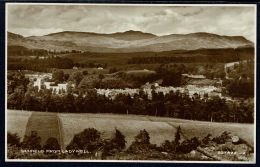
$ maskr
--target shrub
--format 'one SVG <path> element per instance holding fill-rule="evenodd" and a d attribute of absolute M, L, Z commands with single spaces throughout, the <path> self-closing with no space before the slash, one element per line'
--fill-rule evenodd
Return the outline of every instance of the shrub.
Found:
<path fill-rule="evenodd" d="M 184 154 L 189 153 L 193 150 L 196 150 L 197 148 L 200 144 L 200 142 L 197 137 L 192 137 L 194 138 L 188 139 L 186 140 L 181 143 L 180 145 L 176 146 L 176 153 L 180 153 Z"/>
<path fill-rule="evenodd" d="M 226 132 L 226 131 L 224 132 L 220 135 L 221 136 L 215 137 L 211 140 L 215 142 L 218 144 L 224 144 L 229 140 L 232 138 L 228 135 L 230 134 Z"/>
<path fill-rule="evenodd" d="M 175 134 L 175 138 L 174 141 L 175 145 L 179 145 L 180 143 L 181 135 L 180 137 L 181 132 L 181 128 L 179 125 Z"/>
<path fill-rule="evenodd" d="M 7 132 L 7 144 L 11 146 L 15 146 L 19 147 L 20 145 L 20 138 L 17 133 L 15 133 Z"/>
<path fill-rule="evenodd" d="M 131 144 L 127 150 L 127 152 L 132 153 L 136 153 L 149 152 L 150 150 L 150 138 L 148 132 L 144 129 L 145 130 L 141 130 L 137 136 L 135 136 L 135 142 L 134 140 L 132 144 Z"/>
<path fill-rule="evenodd" d="M 66 148 L 68 150 L 79 149 L 83 150 L 87 150 L 92 153 L 100 148 L 103 144 L 100 134 L 100 132 L 93 128 L 90 128 L 86 129 L 82 132 L 79 133 L 75 135 L 73 139 L 70 143 Z"/>
<path fill-rule="evenodd" d="M 126 142 L 125 137 L 118 129 L 115 129 L 115 132 L 113 138 L 110 140 L 105 140 L 104 142 L 103 151 L 104 149 L 104 154 L 107 155 L 112 155 L 117 153 L 123 150 L 126 146 L 125 147 Z"/>
<path fill-rule="evenodd" d="M 150 144 L 150 137 L 147 131 L 144 129 L 145 130 L 141 130 L 137 136 L 135 136 L 135 142 L 138 143 L 146 144 Z"/>
<path fill-rule="evenodd" d="M 51 137 L 49 138 L 48 138 L 45 145 L 44 146 L 44 150 L 60 150 L 61 148 L 57 138 Z"/>
<path fill-rule="evenodd" d="M 209 143 L 211 139 L 209 138 L 213 135 L 209 134 L 202 139 L 202 143 L 206 145 L 209 144 Z"/>
<path fill-rule="evenodd" d="M 171 142 L 169 140 L 165 140 L 165 141 L 166 142 L 162 143 L 161 148 L 163 151 L 170 152 L 175 152 L 176 150 L 176 148 L 179 144 L 180 146 L 181 132 L 181 128 L 179 125 L 177 128 L 177 131 L 176 131 L 174 140 Z"/>
<path fill-rule="evenodd" d="M 39 136 L 38 135 L 36 131 L 31 131 L 31 135 L 29 136 L 25 135 L 24 140 L 21 144 L 21 146 L 23 149 L 36 150 L 34 149 L 41 150 L 42 146 L 41 148 L 41 137 Z"/>
<path fill-rule="evenodd" d="M 168 141 L 170 140 L 165 140 L 164 143 L 161 144 L 161 147 L 162 151 L 167 152 L 169 152 L 174 153 L 177 145 L 173 142 Z"/>
<path fill-rule="evenodd" d="M 113 145 L 117 150 L 121 150 L 125 149 L 126 145 L 125 146 L 126 142 L 125 137 L 122 133 L 123 132 L 120 132 L 116 127 L 114 136 L 111 140 L 111 143 L 113 143 Z"/>

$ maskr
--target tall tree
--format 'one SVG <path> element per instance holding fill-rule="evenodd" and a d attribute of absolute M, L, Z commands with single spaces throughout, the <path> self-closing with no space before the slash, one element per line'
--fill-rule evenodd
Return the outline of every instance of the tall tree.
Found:
<path fill-rule="evenodd" d="M 76 88 L 82 80 L 84 76 L 83 76 L 82 72 L 76 72 L 71 75 L 69 80 L 70 80 L 74 81 Z"/>
<path fill-rule="evenodd" d="M 63 70 L 57 69 L 52 72 L 52 77 L 54 81 L 59 83 L 64 81 L 64 74 Z"/>

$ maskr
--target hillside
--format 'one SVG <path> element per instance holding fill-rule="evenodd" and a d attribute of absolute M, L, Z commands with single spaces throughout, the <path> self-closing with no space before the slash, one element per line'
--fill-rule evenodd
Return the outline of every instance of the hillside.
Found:
<path fill-rule="evenodd" d="M 55 33 L 50 34 L 42 36 L 36 36 L 24 37 L 20 35 L 8 32 L 8 46 L 18 45 L 23 46 L 29 49 L 41 49 L 61 51 L 66 51 L 77 50 L 93 52 L 118 53 L 145 52 L 159 52 L 177 50 L 186 50 L 209 49 L 237 48 L 244 47 L 253 47 L 253 43 L 245 38 L 241 36 L 221 36 L 219 35 L 201 32 L 200 33 L 184 34 L 174 34 L 162 36 L 157 36 L 153 34 L 130 30 L 130 31 L 114 33 L 112 34 L 102 34 L 86 32 L 79 32 L 67 31 Z"/>
<path fill-rule="evenodd" d="M 70 113 L 65 114 L 59 113 L 33 112 L 13 110 L 7 110 L 7 130 L 13 133 L 17 133 L 22 139 L 24 135 L 32 130 L 38 130 L 42 137 L 46 140 L 50 134 L 46 132 L 54 129 L 52 128 L 60 129 L 61 141 L 64 149 L 72 139 L 74 135 L 82 131 L 86 128 L 95 128 L 100 131 L 105 133 L 103 134 L 105 138 L 110 138 L 114 132 L 116 126 L 126 137 L 128 147 L 140 130 L 146 129 L 150 135 L 151 143 L 160 145 L 165 140 L 172 140 L 178 126 L 180 125 L 183 133 L 182 140 L 193 137 L 195 136 L 201 138 L 205 137 L 209 133 L 214 136 L 218 136 L 225 131 L 229 132 L 234 135 L 237 135 L 252 145 L 254 145 L 254 124 L 222 123 L 217 123 L 177 119 L 162 117 L 127 115 L 103 114 L 74 114 Z M 54 117 L 59 119 L 58 127 L 54 127 L 54 123 L 57 126 L 55 121 L 51 120 L 47 122 L 46 117 Z M 39 123 L 39 121 L 45 122 L 45 125 Z M 34 123 L 32 124 L 33 119 Z"/>
<path fill-rule="evenodd" d="M 237 61 L 249 59 L 254 59 L 254 48 L 243 48 L 233 49 L 225 48 L 223 49 L 201 49 L 188 51 L 184 50 L 179 50 L 159 52 L 144 52 L 122 53 L 106 53 L 90 52 L 71 54 L 67 54 L 63 56 L 73 59 L 74 62 L 82 63 L 85 62 L 101 63 L 111 65 L 117 65 L 136 64 L 140 65 L 145 64 L 158 64 L 174 62 L 175 63 L 224 63 Z"/>

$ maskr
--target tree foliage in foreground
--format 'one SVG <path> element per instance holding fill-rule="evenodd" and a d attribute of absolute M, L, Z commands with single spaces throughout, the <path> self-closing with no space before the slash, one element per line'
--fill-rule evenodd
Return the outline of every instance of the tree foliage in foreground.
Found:
<path fill-rule="evenodd" d="M 41 138 L 36 131 L 31 131 L 31 135 L 29 136 L 25 135 L 23 142 L 22 141 L 21 146 L 23 149 L 32 150 L 41 150 L 42 148 L 41 143 L 42 139 Z"/>
<path fill-rule="evenodd" d="M 100 132 L 93 128 L 89 128 L 75 135 L 73 139 L 72 141 L 76 142 L 75 137 L 76 136 L 78 143 L 75 143 L 69 148 L 75 150 L 79 149 L 78 142 L 87 147 L 82 146 L 83 149 L 88 147 L 89 149 L 89 145 L 96 146 L 97 141 L 101 141 L 100 143 L 101 147 L 96 147 L 91 154 L 60 154 L 43 154 L 38 152 L 28 153 L 24 153 L 20 151 L 20 148 L 24 148 L 17 145 L 8 145 L 7 152 L 7 157 L 10 159 L 92 159 L 96 159 L 96 154 L 99 150 L 103 155 L 101 155 L 103 159 L 112 160 L 110 159 L 119 160 L 205 160 L 205 159 L 200 159 L 201 155 L 198 151 L 194 151 L 200 146 L 200 150 L 207 147 L 218 147 L 218 145 L 224 146 L 223 148 L 227 150 L 231 150 L 236 151 L 238 145 L 235 146 L 228 144 L 230 139 L 230 133 L 225 132 L 220 135 L 215 137 L 212 139 L 209 137 L 212 135 L 208 135 L 201 140 L 197 137 L 187 138 L 183 141 L 179 143 L 175 141 L 178 137 L 176 139 L 177 134 L 181 132 L 179 127 L 175 135 L 175 139 L 171 142 L 167 139 L 159 148 L 154 144 L 150 144 L 150 138 L 149 134 L 145 129 L 140 131 L 135 137 L 135 139 L 127 150 L 123 149 L 125 142 L 125 137 L 117 128 L 112 139 L 104 139 L 100 136 Z M 58 149 L 59 146 L 57 138 L 49 138 L 45 144 L 44 149 Z M 34 140 L 40 137 L 34 131 L 30 136 L 24 139 L 23 143 L 24 143 L 29 140 L 36 141 L 40 140 Z M 249 150 L 249 153 L 253 153 L 253 149 L 246 142 L 245 140 L 238 144 L 241 144 Z M 8 143 L 12 143 L 12 140 L 9 140 Z M 38 142 L 31 142 L 31 145 Z M 241 160 L 238 156 L 236 160 Z M 30 147 L 35 150 L 36 147 Z M 208 160 L 213 160 L 210 158 L 206 159 Z M 9 139 L 11 139 L 9 134 Z M 239 155 L 240 157 L 243 155 Z"/>
<path fill-rule="evenodd" d="M 114 135 L 110 142 L 113 144 L 114 148 L 118 149 L 116 150 L 121 150 L 125 149 L 126 145 L 126 143 L 125 136 L 121 133 L 123 132 L 119 131 L 116 127 Z"/>
<path fill-rule="evenodd" d="M 46 143 L 43 148 L 45 149 L 43 150 L 60 150 L 61 148 L 61 147 L 57 138 L 51 137 L 47 139 Z"/>
<path fill-rule="evenodd" d="M 102 147 L 103 143 L 101 137 L 101 133 L 95 129 L 93 128 L 88 128 L 81 132 L 75 135 L 70 143 L 66 148 L 68 150 L 76 150 L 74 149 L 82 150 L 86 150 L 89 152 L 93 153 L 101 147 Z"/>
<path fill-rule="evenodd" d="M 15 133 L 7 132 L 7 144 L 11 146 L 20 146 L 20 138 L 17 133 Z"/>

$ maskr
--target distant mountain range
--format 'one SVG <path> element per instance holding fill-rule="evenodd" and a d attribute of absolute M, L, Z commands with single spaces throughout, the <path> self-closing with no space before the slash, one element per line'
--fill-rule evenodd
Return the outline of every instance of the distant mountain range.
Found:
<path fill-rule="evenodd" d="M 62 51 L 66 51 L 77 50 L 93 52 L 121 53 L 142 52 L 157 52 L 177 50 L 191 50 L 204 49 L 233 48 L 250 47 L 254 47 L 254 43 L 241 36 L 221 36 L 216 34 L 212 34 L 203 32 L 187 34 L 176 34 L 161 36 L 157 36 L 153 34 L 149 33 L 145 33 L 140 31 L 134 31 L 130 30 L 130 31 L 114 33 L 110 34 L 102 34 L 86 32 L 81 32 L 67 31 L 55 33 L 50 34 L 42 36 L 36 36 L 24 37 L 18 34 L 8 32 L 8 46 L 21 46 L 25 47 L 29 49 L 40 49 Z"/>

